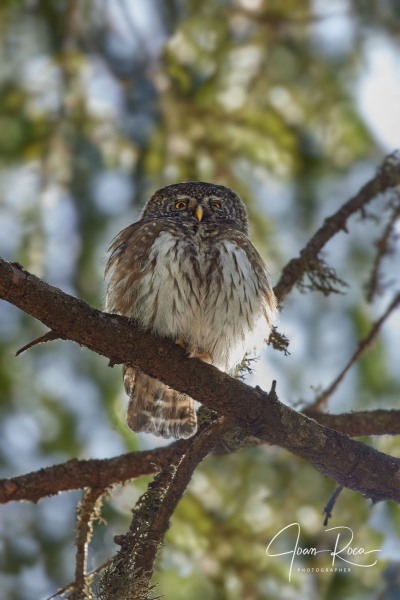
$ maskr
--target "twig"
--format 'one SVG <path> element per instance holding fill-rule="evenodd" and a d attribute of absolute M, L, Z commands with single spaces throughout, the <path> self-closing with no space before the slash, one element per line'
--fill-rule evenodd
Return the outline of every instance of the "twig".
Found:
<path fill-rule="evenodd" d="M 329 520 L 332 516 L 332 511 L 338 497 L 342 491 L 343 490 L 343 486 L 338 486 L 330 498 L 323 510 L 323 514 L 325 514 L 324 525 L 325 526 L 327 525 Z"/>
<path fill-rule="evenodd" d="M 385 321 L 400 304 L 400 294 L 397 294 L 388 307 L 385 312 L 373 325 L 368 335 L 359 342 L 356 350 L 344 368 L 328 388 L 319 395 L 316 400 L 308 407 L 313 410 L 320 410 L 325 406 L 330 396 L 334 393 L 346 374 L 360 357 L 365 350 L 369 348 L 376 337 Z"/>
<path fill-rule="evenodd" d="M 267 344 L 272 346 L 276 350 L 282 352 L 286 356 L 291 355 L 288 349 L 290 341 L 285 335 L 279 332 L 276 326 L 271 326 L 271 330 Z"/>
<path fill-rule="evenodd" d="M 91 582 L 92 576 L 87 574 L 87 557 L 88 547 L 92 538 L 94 521 L 99 518 L 102 498 L 105 492 L 104 488 L 88 488 L 85 491 L 82 499 L 77 508 L 76 558 L 75 575 L 75 580 L 71 592 L 68 596 L 68 600 L 90 600 L 94 598 L 91 592 Z"/>
<path fill-rule="evenodd" d="M 324 223 L 312 237 L 300 253 L 299 257 L 291 260 L 287 263 L 277 284 L 274 289 L 276 296 L 281 303 L 295 285 L 299 283 L 307 272 L 310 265 L 318 259 L 320 252 L 329 240 L 342 231 L 347 232 L 347 222 L 353 214 L 364 209 L 366 205 L 375 199 L 382 193 L 389 189 L 394 188 L 400 184 L 400 171 L 398 154 L 394 153 L 386 157 L 376 176 L 372 179 L 354 196 L 339 208 L 336 212 L 326 219 Z"/>
<path fill-rule="evenodd" d="M 66 339 L 61 336 L 53 331 L 50 331 L 45 334 L 35 339 L 17 351 L 15 355 L 16 357 L 20 355 L 29 349 L 39 344 L 48 342 L 49 341 L 53 341 L 59 339 Z"/>
<path fill-rule="evenodd" d="M 64 597 L 65 593 L 73 589 L 75 581 L 60 588 L 53 594 L 45 600 L 52 600 L 56 598 Z M 87 573 L 87 578 L 91 578 L 102 570 L 106 568 L 111 562 L 113 558 L 110 558 L 100 565 Z"/>
<path fill-rule="evenodd" d="M 400 202 L 396 202 L 393 207 L 392 214 L 385 228 L 382 236 L 376 243 L 377 251 L 370 279 L 367 285 L 367 298 L 368 302 L 371 302 L 376 294 L 382 291 L 380 281 L 380 270 L 381 264 L 384 258 L 392 253 L 393 250 L 391 245 L 396 236 L 395 229 L 395 225 L 400 216 Z"/>

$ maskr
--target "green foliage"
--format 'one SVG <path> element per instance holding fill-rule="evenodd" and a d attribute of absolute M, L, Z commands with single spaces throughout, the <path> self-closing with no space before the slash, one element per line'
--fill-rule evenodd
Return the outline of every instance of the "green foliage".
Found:
<path fill-rule="evenodd" d="M 191 178 L 233 186 L 247 203 L 255 243 L 267 258 L 275 281 L 284 263 L 297 253 L 326 215 L 337 209 L 367 178 L 380 157 L 380 145 L 356 98 L 371 35 L 398 44 L 399 3 L 353 0 L 322 11 L 323 3 L 304 0 L 150 2 L 143 3 L 3 0 L 0 7 L 0 253 L 98 307 L 102 306 L 102 260 L 113 234 L 133 220 L 149 194 L 162 185 Z M 266 557 L 266 545 L 279 530 L 295 521 L 302 525 L 301 545 L 318 548 L 325 543 L 322 511 L 334 486 L 302 461 L 275 448 L 258 448 L 205 460 L 175 514 L 159 564 L 156 592 L 173 599 L 311 598 L 328 600 L 339 597 L 368 599 L 380 589 L 397 591 L 387 554 L 371 569 L 355 569 L 351 574 L 294 572 L 289 585 L 287 556 Z M 3 303 L 0 307 L 0 462 L 4 478 L 76 457 L 110 456 L 137 448 L 143 443 L 125 425 L 119 369 L 110 370 L 105 360 L 60 340 L 13 358 L 17 349 L 44 332 L 37 325 Z M 310 386 L 328 386 L 378 314 L 379 303 L 366 309 L 361 278 L 371 264 L 376 236 L 363 221 L 315 265 L 315 280 L 335 287 L 346 280 L 345 295 L 320 299 L 317 293 L 292 294 L 283 310 L 273 344 L 284 350 L 290 339 L 290 355 L 269 348 L 255 367 L 257 384 L 269 389 L 271 378 L 277 379 L 282 400 L 294 403 L 309 393 Z M 48 596 L 74 578 L 73 524 L 76 494 L 64 494 L 32 506 L 13 507 L 0 532 L 0 588 L 8 599 L 22 600 Z M 380 338 L 361 360 L 332 401 L 332 410 L 397 406 L 400 384 L 393 348 L 394 329 Z M 345 490 L 336 504 L 330 525 L 352 527 L 359 547 L 376 548 L 397 538 L 400 526 L 396 507 L 369 509 L 361 496 Z M 107 526 L 97 524 L 89 558 L 94 569 L 115 552 L 112 535 L 126 531 L 135 494 L 143 491 L 143 481 L 114 492 L 105 508 Z M 373 442 L 382 450 L 397 455 L 400 447 L 395 438 Z M 336 29 L 350 25 L 351 32 L 328 42 L 336 12 Z M 299 556 L 296 566 L 312 569 L 327 562 Z"/>

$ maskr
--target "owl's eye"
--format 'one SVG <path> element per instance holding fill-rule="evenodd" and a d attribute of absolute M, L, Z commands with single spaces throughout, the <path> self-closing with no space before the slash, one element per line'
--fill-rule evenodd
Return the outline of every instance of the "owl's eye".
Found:
<path fill-rule="evenodd" d="M 221 209 L 221 203 L 217 201 L 213 201 L 212 203 L 211 201 L 211 207 L 217 209 Z"/>
<path fill-rule="evenodd" d="M 175 208 L 178 209 L 183 209 L 187 207 L 187 201 L 180 200 L 175 203 Z"/>

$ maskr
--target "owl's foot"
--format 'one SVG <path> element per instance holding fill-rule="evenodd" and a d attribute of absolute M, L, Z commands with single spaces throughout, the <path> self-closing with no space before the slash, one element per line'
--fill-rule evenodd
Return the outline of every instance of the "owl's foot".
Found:
<path fill-rule="evenodd" d="M 175 341 L 176 344 L 184 350 L 189 358 L 197 358 L 203 361 L 211 364 L 212 362 L 212 356 L 208 353 L 201 352 L 194 350 L 189 349 L 185 343 L 181 338 L 177 338 Z"/>
<path fill-rule="evenodd" d="M 188 357 L 191 358 L 197 358 L 207 363 L 211 364 L 212 362 L 212 357 L 210 354 L 206 353 L 199 352 L 195 351 L 191 351 L 188 353 Z"/>
<path fill-rule="evenodd" d="M 181 348 L 186 352 L 187 352 L 187 347 L 183 340 L 181 338 L 177 338 L 175 341 L 175 344 L 179 346 Z"/>

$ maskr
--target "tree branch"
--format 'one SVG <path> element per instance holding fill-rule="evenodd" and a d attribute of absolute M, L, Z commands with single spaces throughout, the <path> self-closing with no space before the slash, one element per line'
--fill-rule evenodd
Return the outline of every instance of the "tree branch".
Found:
<path fill-rule="evenodd" d="M 87 574 L 87 555 L 88 549 L 93 533 L 93 522 L 99 518 L 101 507 L 102 497 L 105 493 L 105 488 L 89 488 L 84 491 L 82 499 L 77 508 L 76 556 L 75 579 L 71 592 L 68 596 L 68 600 L 93 600 L 94 598 L 91 592 L 91 576 Z"/>
<path fill-rule="evenodd" d="M 335 235 L 341 231 L 347 232 L 347 222 L 352 215 L 359 211 L 363 211 L 366 205 L 378 197 L 381 193 L 400 185 L 400 170 L 399 153 L 396 152 L 386 157 L 376 176 L 369 181 L 359 192 L 344 204 L 333 214 L 325 219 L 324 223 L 317 231 L 301 251 L 299 257 L 290 260 L 284 268 L 274 291 L 280 303 L 285 298 L 295 285 L 299 284 L 311 266 L 312 271 L 322 249 Z"/>
<path fill-rule="evenodd" d="M 44 468 L 34 472 L 7 479 L 0 480 L 0 504 L 21 500 L 35 502 L 44 497 L 55 495 L 59 492 L 98 486 L 104 488 L 117 484 L 122 484 L 143 475 L 155 474 L 176 460 L 186 448 L 188 441 L 181 440 L 165 447 L 143 452 L 132 452 L 108 459 L 72 460 L 65 463 Z M 349 436 L 358 437 L 386 435 L 400 435 L 400 411 L 392 410 L 377 410 L 353 413 L 327 414 L 308 409 L 303 413 L 324 425 Z M 251 443 L 242 444 L 247 447 L 263 444 L 262 440 L 251 439 Z"/>
<path fill-rule="evenodd" d="M 400 411 L 396 410 L 385 410 L 381 409 L 368 411 L 337 414 L 328 414 L 310 409 L 305 409 L 304 414 L 314 419 L 319 423 L 353 437 L 377 436 L 382 435 L 400 435 Z"/>
<path fill-rule="evenodd" d="M 372 326 L 366 337 L 359 341 L 357 348 L 345 366 L 329 387 L 319 394 L 319 396 L 314 400 L 309 408 L 315 410 L 320 410 L 325 407 L 330 396 L 335 392 L 347 373 L 363 353 L 369 348 L 380 331 L 383 324 L 392 313 L 400 304 L 400 294 L 397 294 L 392 300 L 390 304 L 384 313 Z"/>
<path fill-rule="evenodd" d="M 55 495 L 60 492 L 88 487 L 105 489 L 111 485 L 128 481 L 143 475 L 150 475 L 156 473 L 175 460 L 180 455 L 187 445 L 187 440 L 181 440 L 169 446 L 148 451 L 132 452 L 109 459 L 71 460 L 61 464 L 48 467 L 35 472 L 0 481 L 0 504 L 21 500 L 36 502 L 43 497 Z"/>
<path fill-rule="evenodd" d="M 205 458 L 220 439 L 227 428 L 225 419 L 221 417 L 202 428 L 191 440 L 187 451 L 180 461 L 167 467 L 159 474 L 149 486 L 147 491 L 139 500 L 134 510 L 131 524 L 127 534 L 114 538 L 120 549 L 104 572 L 99 585 L 99 599 L 104 600 L 148 600 L 150 591 L 154 588 L 150 583 L 158 550 L 170 525 L 170 519 L 179 501 L 183 495 L 198 464 Z"/>
<path fill-rule="evenodd" d="M 63 339 L 52 331 L 48 331 L 43 335 L 33 340 L 32 341 L 25 345 L 16 352 L 16 357 L 17 357 L 23 353 L 30 349 L 36 345 L 44 343 L 51 341 L 54 341 L 58 339 Z"/>
<path fill-rule="evenodd" d="M 382 292 L 385 286 L 385 282 L 383 282 L 380 274 L 382 263 L 384 258 L 390 256 L 394 251 L 395 242 L 400 237 L 396 229 L 396 225 L 400 217 L 400 198 L 398 194 L 395 199 L 389 206 L 391 213 L 390 219 L 386 226 L 382 235 L 375 244 L 377 248 L 377 251 L 370 279 L 367 285 L 367 299 L 370 303 L 376 295 Z"/>
<path fill-rule="evenodd" d="M 333 477 L 338 484 L 358 491 L 374 500 L 389 499 L 400 501 L 400 460 L 386 455 L 323 426 L 279 402 L 274 390 L 267 394 L 258 388 L 254 389 L 211 366 L 194 359 L 186 358 L 184 352 L 172 342 L 154 337 L 136 327 L 126 317 L 105 314 L 45 283 L 19 266 L 0 259 L 0 296 L 41 321 L 58 335 L 74 341 L 110 359 L 112 364 L 134 364 L 150 375 L 159 379 L 174 388 L 189 395 L 243 428 L 247 434 L 255 436 L 271 444 L 280 446 L 310 462 L 322 473 Z"/>

